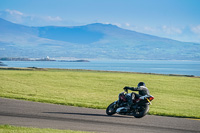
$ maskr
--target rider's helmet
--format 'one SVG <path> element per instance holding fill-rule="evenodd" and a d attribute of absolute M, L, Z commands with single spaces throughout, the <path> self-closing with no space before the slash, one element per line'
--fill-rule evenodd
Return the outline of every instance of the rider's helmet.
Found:
<path fill-rule="evenodd" d="M 138 85 L 138 87 L 143 86 L 145 86 L 145 83 L 143 82 L 139 82 Z"/>

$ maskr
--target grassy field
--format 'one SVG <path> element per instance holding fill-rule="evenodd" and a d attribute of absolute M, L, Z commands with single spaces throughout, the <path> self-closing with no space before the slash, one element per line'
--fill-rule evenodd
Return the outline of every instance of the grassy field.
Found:
<path fill-rule="evenodd" d="M 45 129 L 35 128 L 19 127 L 8 125 L 0 125 L 0 133 L 91 133 L 91 132 L 75 131 L 69 130 L 65 130 L 49 129 Z"/>
<path fill-rule="evenodd" d="M 34 101 L 52 103 L 66 105 L 95 108 L 104 109 L 113 101 L 117 100 L 119 93 L 123 91 L 123 86 L 137 86 L 137 83 L 141 81 L 145 82 L 151 93 L 155 98 L 151 107 L 150 105 L 150 110 L 149 114 L 159 115 L 174 116 L 183 117 L 200 118 L 200 78 L 194 77 L 169 76 L 163 75 L 140 74 L 132 73 L 108 72 L 95 71 L 77 70 L 63 70 L 49 69 L 45 71 L 37 70 L 33 71 L 29 70 L 0 70 L 0 97 L 13 98 Z"/>

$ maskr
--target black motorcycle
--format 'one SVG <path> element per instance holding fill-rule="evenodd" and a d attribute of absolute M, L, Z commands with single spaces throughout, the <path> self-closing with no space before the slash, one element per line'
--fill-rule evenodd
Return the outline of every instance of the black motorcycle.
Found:
<path fill-rule="evenodd" d="M 141 96 L 136 94 L 137 96 L 133 102 L 132 106 L 128 109 L 126 108 L 127 104 L 127 95 L 130 96 L 131 96 L 131 93 L 125 92 L 123 92 L 119 94 L 119 99 L 116 101 L 112 103 L 107 107 L 106 111 L 107 115 L 112 115 L 116 113 L 120 114 L 121 115 L 131 115 L 135 117 L 136 118 L 141 118 L 145 116 L 148 112 L 149 110 L 149 106 L 151 103 L 151 101 L 155 98 L 151 95 L 149 95 Z"/>

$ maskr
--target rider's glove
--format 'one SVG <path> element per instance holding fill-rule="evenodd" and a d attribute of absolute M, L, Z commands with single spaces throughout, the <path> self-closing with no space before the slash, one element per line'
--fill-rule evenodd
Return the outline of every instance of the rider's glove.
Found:
<path fill-rule="evenodd" d="M 125 92 L 126 90 L 126 93 L 129 87 L 124 87 L 125 88 L 123 88 Z"/>

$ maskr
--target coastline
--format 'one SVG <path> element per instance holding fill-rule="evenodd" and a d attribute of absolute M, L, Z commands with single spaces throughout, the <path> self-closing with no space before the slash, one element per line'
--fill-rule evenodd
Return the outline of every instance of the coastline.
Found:
<path fill-rule="evenodd" d="M 80 60 L 76 59 L 61 59 L 63 60 L 49 61 L 3 61 L 1 62 L 7 65 L 7 67 L 14 67 L 23 68 L 30 67 L 45 68 L 66 69 L 73 69 L 94 70 L 106 71 L 127 72 L 144 73 L 151 74 L 155 74 L 174 75 L 186 75 L 189 77 L 200 76 L 200 68 L 199 70 L 200 65 L 200 61 L 170 61 L 150 60 L 152 61 L 144 60 L 146 61 L 140 60 L 89 60 L 91 61 L 87 62 L 84 60 L 79 61 Z M 73 61 L 75 60 L 79 60 L 77 61 Z"/>

